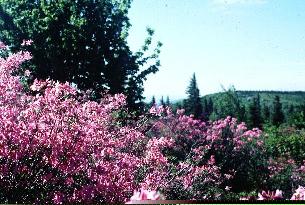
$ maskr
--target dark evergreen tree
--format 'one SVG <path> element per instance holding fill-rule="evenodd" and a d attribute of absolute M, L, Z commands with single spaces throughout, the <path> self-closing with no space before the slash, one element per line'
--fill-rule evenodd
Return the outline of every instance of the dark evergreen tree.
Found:
<path fill-rule="evenodd" d="M 263 111 L 263 119 L 264 123 L 269 123 L 270 121 L 270 110 L 269 106 L 265 105 L 264 104 Z"/>
<path fill-rule="evenodd" d="M 260 97 L 258 93 L 256 97 L 253 97 L 252 102 L 249 107 L 249 121 L 248 125 L 252 128 L 260 128 L 261 130 L 262 126 L 261 110 L 260 103 Z"/>
<path fill-rule="evenodd" d="M 179 103 L 176 103 L 176 110 L 177 110 L 180 109 L 178 110 L 183 109 L 183 106 L 181 102 L 177 102 Z"/>
<path fill-rule="evenodd" d="M 209 110 L 207 98 L 205 97 L 203 100 L 203 115 L 202 119 L 205 121 L 207 121 L 209 118 Z"/>
<path fill-rule="evenodd" d="M 154 31 L 147 28 L 148 36 L 141 51 L 133 53 L 127 44 L 128 29 L 131 27 L 127 14 L 131 4 L 131 0 L 101 0 L 97 1 L 87 0 L 78 1 L 74 0 L 49 1 L 35 0 L 0 0 L 0 40 L 11 46 L 11 51 L 18 51 L 25 48 L 20 45 L 24 39 L 31 39 L 35 42 L 27 48 L 33 55 L 31 71 L 34 77 L 40 79 L 50 78 L 64 82 L 66 81 L 75 83 L 81 89 L 92 89 L 94 94 L 94 98 L 99 98 L 101 91 L 109 90 L 112 93 L 123 93 L 127 95 L 127 100 L 129 107 L 133 110 L 137 110 L 143 106 L 143 83 L 149 74 L 157 72 L 160 64 L 158 59 L 161 43 L 158 44 L 152 55 L 145 55 L 151 44 Z"/>
<path fill-rule="evenodd" d="M 166 104 L 165 102 L 166 106 L 170 107 L 171 105 L 170 99 L 168 95 L 166 99 Z"/>
<path fill-rule="evenodd" d="M 280 101 L 280 98 L 277 94 L 274 99 L 273 105 L 272 120 L 272 124 L 278 126 L 284 122 L 284 115 L 282 109 L 282 105 Z"/>
<path fill-rule="evenodd" d="M 208 110 L 207 108 L 208 114 L 210 116 L 214 109 L 212 98 L 209 98 L 208 105 Z"/>
<path fill-rule="evenodd" d="M 191 79 L 190 84 L 187 89 L 186 92 L 186 93 L 188 96 L 184 103 L 184 106 L 187 114 L 193 114 L 195 118 L 201 118 L 203 113 L 203 110 L 200 98 L 200 92 L 198 87 L 197 84 L 195 73 L 194 73 Z"/>
<path fill-rule="evenodd" d="M 203 107 L 204 113 L 207 112 L 208 108 L 208 102 L 206 97 L 204 97 L 203 100 Z"/>
<path fill-rule="evenodd" d="M 164 101 L 163 95 L 162 97 L 161 95 L 160 104 L 161 106 L 165 107 L 166 105 Z"/>
<path fill-rule="evenodd" d="M 155 96 L 152 96 L 151 102 L 149 104 L 149 108 L 154 107 L 152 106 L 156 105 L 156 103 Z"/>
<path fill-rule="evenodd" d="M 242 105 L 240 106 L 239 115 L 239 120 L 241 121 L 245 121 L 246 117 L 246 109 L 244 105 Z"/>
<path fill-rule="evenodd" d="M 288 114 L 291 113 L 293 113 L 295 109 L 294 105 L 292 103 L 290 106 L 289 104 L 288 113 Z"/>

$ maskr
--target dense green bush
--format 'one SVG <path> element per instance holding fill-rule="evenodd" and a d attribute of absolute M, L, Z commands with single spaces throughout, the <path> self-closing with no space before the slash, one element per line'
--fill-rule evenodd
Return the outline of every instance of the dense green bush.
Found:
<path fill-rule="evenodd" d="M 269 157 L 269 163 L 270 177 L 267 184 L 268 188 L 272 190 L 279 189 L 283 190 L 285 196 L 291 195 L 293 191 L 300 185 L 305 185 L 304 174 L 303 166 L 305 158 L 305 130 L 300 130 L 291 126 L 283 125 L 278 128 L 274 127 L 265 127 L 265 143 Z"/>
<path fill-rule="evenodd" d="M 298 164 L 302 163 L 305 158 L 305 130 L 299 130 L 294 127 L 288 126 L 282 126 L 278 128 L 278 129 L 274 127 L 269 127 L 265 128 L 266 144 L 268 151 L 269 155 L 275 157 L 283 157 L 290 158 L 296 161 L 297 165 Z"/>

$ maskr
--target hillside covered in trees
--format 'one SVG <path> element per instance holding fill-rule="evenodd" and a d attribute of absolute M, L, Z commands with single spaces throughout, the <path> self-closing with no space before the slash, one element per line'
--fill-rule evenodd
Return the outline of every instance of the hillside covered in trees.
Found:
<path fill-rule="evenodd" d="M 195 118 L 201 119 L 205 121 L 221 119 L 227 116 L 236 117 L 239 121 L 246 122 L 249 127 L 258 127 L 262 129 L 264 125 L 274 125 L 278 126 L 281 124 L 288 124 L 303 128 L 305 124 L 305 91 L 248 91 L 236 90 L 233 86 L 226 90 L 223 87 L 223 92 L 205 95 L 200 97 L 200 92 L 193 77 L 190 82 L 190 85 L 187 89 L 188 98 L 187 99 L 174 102 L 171 106 L 175 109 L 184 108 L 188 114 L 194 114 Z M 192 89 L 196 91 L 191 97 L 188 93 L 192 93 Z M 199 100 L 194 100 L 192 104 L 192 99 L 201 99 Z"/>
<path fill-rule="evenodd" d="M 249 105 L 251 101 L 252 98 L 256 97 L 257 94 L 261 95 L 260 96 L 261 104 L 271 106 L 275 96 L 279 96 L 283 105 L 283 108 L 287 107 L 287 109 L 290 105 L 297 106 L 304 104 L 305 100 L 305 91 L 250 91 L 236 90 L 237 95 L 244 104 Z M 225 93 L 224 92 L 220 92 L 218 93 L 217 93 L 206 95 L 202 97 L 202 100 L 210 98 L 215 101 L 216 101 L 220 100 Z"/>

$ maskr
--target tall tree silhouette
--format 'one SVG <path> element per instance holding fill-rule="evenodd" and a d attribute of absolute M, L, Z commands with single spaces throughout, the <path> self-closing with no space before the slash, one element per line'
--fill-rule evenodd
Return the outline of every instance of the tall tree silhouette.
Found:
<path fill-rule="evenodd" d="M 165 104 L 166 104 L 166 106 L 170 107 L 171 105 L 171 104 L 169 96 L 167 96 Z"/>
<path fill-rule="evenodd" d="M 270 107 L 266 105 L 264 105 L 263 108 L 263 115 L 264 123 L 266 123 L 270 122 L 270 114 L 271 116 L 270 111 Z"/>
<path fill-rule="evenodd" d="M 131 5 L 132 0 L 101 0 L 97 1 L 87 0 L 78 1 L 74 0 L 49 1 L 35 0 L 19 1 L 21 0 L 0 0 L 0 40 L 11 46 L 12 51 L 23 49 L 20 45 L 23 39 L 32 39 L 35 43 L 27 48 L 33 54 L 32 65 L 32 73 L 35 78 L 42 79 L 50 78 L 63 82 L 67 81 L 75 83 L 80 89 L 92 89 L 96 99 L 101 91 L 109 90 L 112 93 L 122 93 L 126 94 L 129 107 L 133 109 L 139 109 L 144 105 L 143 100 L 143 83 L 149 74 L 157 72 L 160 64 L 158 58 L 160 51 L 161 43 L 158 43 L 152 55 L 146 55 L 152 42 L 152 37 L 155 32 L 151 29 L 147 29 L 148 36 L 144 43 L 144 46 L 137 52 L 133 53 L 127 44 L 128 29 L 131 25 L 128 18 L 128 11 Z"/>
<path fill-rule="evenodd" d="M 187 114 L 193 114 L 195 118 L 201 118 L 203 113 L 203 110 L 200 98 L 200 92 L 198 87 L 197 84 L 195 73 L 194 73 L 192 77 L 189 85 L 186 91 L 186 93 L 188 96 L 184 103 L 184 106 Z"/>
<path fill-rule="evenodd" d="M 272 120 L 272 124 L 278 126 L 282 123 L 284 122 L 284 115 L 282 109 L 282 105 L 280 101 L 280 98 L 277 94 L 274 99 L 273 105 Z"/>
<path fill-rule="evenodd" d="M 165 107 L 166 105 L 164 101 L 163 95 L 162 97 L 161 95 L 160 104 L 161 106 Z"/>
<path fill-rule="evenodd" d="M 156 103 L 155 96 L 152 96 L 151 102 L 149 104 L 149 108 L 154 107 L 152 106 L 156 105 Z"/>
<path fill-rule="evenodd" d="M 262 119 L 261 114 L 260 97 L 258 93 L 252 100 L 252 102 L 249 107 L 249 126 L 252 128 L 262 128 Z"/>

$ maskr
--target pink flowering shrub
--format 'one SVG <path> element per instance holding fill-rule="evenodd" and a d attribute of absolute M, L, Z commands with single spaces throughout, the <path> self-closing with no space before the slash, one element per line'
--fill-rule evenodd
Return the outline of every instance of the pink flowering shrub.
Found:
<path fill-rule="evenodd" d="M 305 188 L 301 186 L 299 186 L 298 189 L 296 189 L 291 198 L 291 200 L 303 200 L 304 202 L 305 198 Z"/>
<path fill-rule="evenodd" d="M 81 91 L 68 83 L 60 83 L 49 79 L 44 81 L 35 79 L 31 85 L 23 82 L 32 75 L 29 70 L 25 70 L 22 78 L 16 74 L 22 63 L 31 59 L 31 54 L 25 50 L 17 53 L 1 52 L 0 67 L 0 203 L 98 203 L 125 202 L 129 200 L 135 190 L 142 190 L 134 193 L 132 200 L 145 199 L 229 199 L 233 193 L 253 191 L 266 185 L 266 180 L 273 179 L 270 173 L 274 171 L 276 176 L 283 171 L 281 163 L 269 161 L 261 131 L 257 129 L 247 130 L 246 125 L 231 117 L 213 122 L 206 123 L 184 114 L 182 109 L 175 114 L 169 108 L 159 107 L 152 107 L 149 114 L 135 118 L 130 117 L 125 108 L 125 95 L 106 95 L 98 102 L 90 101 L 90 93 Z M 291 172 L 295 185 L 304 185 L 304 165 L 297 166 L 291 161 L 293 168 Z M 294 196 L 295 200 L 303 197 L 303 189 L 299 188 Z M 261 193 L 262 197 L 277 197 L 280 193 Z M 7 51 L 8 47 L 0 42 L 0 49 Z M 24 46 L 30 45 L 32 41 L 28 40 L 23 42 Z M 161 191 L 162 196 L 156 191 Z"/>
<path fill-rule="evenodd" d="M 275 191 L 265 191 L 263 190 L 262 192 L 258 193 L 258 197 L 252 195 L 240 197 L 239 200 L 252 200 L 250 201 L 258 200 L 262 200 L 266 201 L 273 200 L 300 200 L 304 201 L 305 199 L 305 188 L 301 186 L 299 186 L 292 195 L 290 199 L 286 199 L 283 197 L 283 193 L 282 191 L 278 189 Z M 165 198 L 160 192 L 144 190 L 141 189 L 140 192 L 135 191 L 134 194 L 126 204 L 138 203 L 137 202 L 137 201 L 158 200 L 165 200 Z"/>
<path fill-rule="evenodd" d="M 0 59 L 0 174 L 0 202 L 19 203 L 85 203 L 108 202 L 124 202 L 138 186 L 134 181 L 135 172 L 141 164 L 136 145 L 140 145 L 144 137 L 142 133 L 131 127 L 125 126 L 117 126 L 112 114 L 126 103 L 124 95 L 105 96 L 100 103 L 86 100 L 86 95 L 81 93 L 68 83 L 62 84 L 51 80 L 41 81 L 35 80 L 30 89 L 36 96 L 25 93 L 19 77 L 11 75 L 23 62 L 32 58 L 29 52 L 19 52 Z M 27 44 L 32 42 L 23 42 Z"/>
<path fill-rule="evenodd" d="M 287 126 L 283 126 L 278 128 L 272 127 L 265 129 L 265 140 L 268 154 L 270 159 L 268 161 L 268 167 L 270 174 L 267 182 L 268 186 L 267 187 L 272 190 L 279 189 L 283 190 L 286 199 L 291 196 L 294 191 L 299 185 L 304 186 L 305 184 L 305 173 L 304 164 L 305 158 L 304 153 L 305 137 L 304 130 L 297 130 L 293 127 Z"/>
<path fill-rule="evenodd" d="M 151 200 L 163 200 L 165 199 L 160 192 L 144 190 L 142 189 L 138 192 L 139 191 L 135 191 L 133 195 L 130 199 L 130 201 L 125 204 L 132 204 L 136 202 L 136 201 Z"/>
<path fill-rule="evenodd" d="M 282 200 L 283 198 L 282 191 L 277 189 L 275 192 L 269 191 L 263 191 L 257 195 L 260 197 L 256 200 Z"/>
<path fill-rule="evenodd" d="M 208 124 L 199 120 L 194 119 L 190 116 L 184 115 L 182 110 L 178 110 L 176 114 L 172 113 L 170 108 L 152 107 L 149 112 L 157 118 L 148 122 L 145 127 L 145 134 L 156 144 L 148 146 L 153 150 L 158 143 L 158 139 L 166 142 L 160 143 L 158 151 L 158 155 L 152 160 L 153 166 L 146 162 L 142 172 L 144 183 L 142 183 L 143 188 L 154 190 L 161 190 L 167 199 L 224 199 L 226 194 L 232 190 L 237 191 L 246 190 L 251 187 L 251 183 L 256 184 L 262 183 L 266 176 L 268 170 L 263 157 L 261 157 L 265 151 L 260 129 L 247 130 L 244 123 L 238 124 L 236 119 L 230 117 Z"/>
<path fill-rule="evenodd" d="M 266 200 L 264 201 L 271 200 L 305 200 L 305 188 L 301 186 L 298 187 L 298 188 L 294 190 L 294 192 L 291 197 L 292 198 L 287 198 L 285 199 L 283 195 L 283 191 L 282 191 L 278 189 L 275 191 L 263 191 L 260 193 L 258 193 L 258 198 L 257 198 L 253 196 L 249 196 L 241 197 L 240 200 Z"/>

